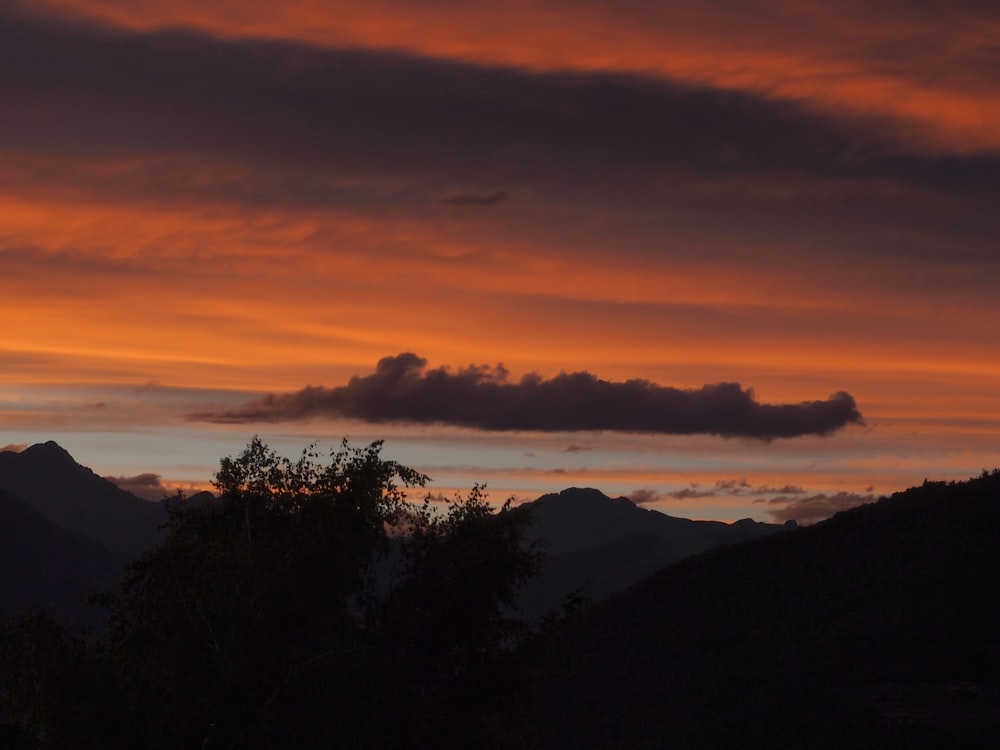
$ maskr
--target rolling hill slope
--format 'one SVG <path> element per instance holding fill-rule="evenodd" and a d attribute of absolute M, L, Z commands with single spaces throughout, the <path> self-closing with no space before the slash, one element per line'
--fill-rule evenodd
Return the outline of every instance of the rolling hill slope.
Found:
<path fill-rule="evenodd" d="M 571 645 L 576 667 L 568 677 L 550 679 L 541 685 L 538 717 L 542 747 L 660 748 L 731 747 L 1000 747 L 1000 544 L 1000 471 L 958 484 L 930 483 L 844 513 L 820 524 L 713 551 L 682 561 L 597 606 L 575 634 Z"/>

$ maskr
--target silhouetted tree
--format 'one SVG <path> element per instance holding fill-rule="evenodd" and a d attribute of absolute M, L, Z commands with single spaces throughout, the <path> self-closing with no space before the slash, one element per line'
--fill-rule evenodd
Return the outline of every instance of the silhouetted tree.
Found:
<path fill-rule="evenodd" d="M 179 497 L 171 503 L 167 540 L 131 564 L 118 590 L 100 597 L 111 613 L 107 633 L 94 642 L 71 638 L 42 622 L 16 631 L 49 662 L 60 652 L 71 653 L 81 675 L 50 681 L 47 693 L 30 699 L 21 683 L 12 683 L 9 712 L 36 747 L 57 747 L 50 738 L 54 727 L 75 727 L 77 747 L 99 737 L 105 745 L 152 748 L 293 747 L 524 746 L 531 734 L 524 721 L 529 673 L 542 636 L 512 616 L 518 586 L 537 571 L 538 554 L 523 541 L 528 512 L 509 505 L 494 513 L 478 487 L 438 515 L 429 504 L 409 506 L 400 487 L 423 487 L 426 476 L 381 457 L 381 442 L 354 449 L 344 442 L 325 465 L 311 447 L 296 461 L 278 456 L 256 437 L 238 457 L 223 459 L 215 481 L 218 498 L 194 505 Z M 92 684 L 100 683 L 103 715 L 117 715 L 103 727 L 58 719 L 45 711 L 70 704 Z M 27 684 L 49 668 L 23 662 L 11 671 Z"/>
<path fill-rule="evenodd" d="M 402 577 L 378 610 L 379 629 L 387 654 L 397 665 L 401 679 L 394 681 L 393 689 L 409 694 L 399 702 L 412 736 L 439 747 L 446 736 L 450 747 L 524 746 L 530 738 L 530 729 L 524 725 L 529 670 L 538 633 L 515 615 L 519 586 L 537 573 L 542 560 L 539 551 L 524 548 L 524 530 L 530 519 L 528 509 L 507 503 L 495 514 L 477 485 L 466 498 L 453 501 L 446 515 L 434 515 L 426 503 L 411 520 L 412 532 L 405 540 Z"/>

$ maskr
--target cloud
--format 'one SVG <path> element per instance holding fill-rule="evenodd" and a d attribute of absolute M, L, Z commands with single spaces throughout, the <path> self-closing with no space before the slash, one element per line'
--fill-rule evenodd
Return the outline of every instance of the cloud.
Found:
<path fill-rule="evenodd" d="M 748 495 L 752 496 L 775 495 L 791 495 L 805 493 L 805 489 L 797 485 L 787 484 L 780 487 L 773 487 L 769 485 L 763 485 L 753 486 L 743 477 L 742 479 L 717 480 L 715 486 L 717 491 L 731 495 Z"/>
<path fill-rule="evenodd" d="M 697 484 L 693 484 L 686 488 L 669 493 L 669 497 L 673 499 L 682 500 L 696 499 L 712 497 L 716 496 L 717 492 L 709 490 L 699 490 Z"/>
<path fill-rule="evenodd" d="M 995 121 L 995 21 L 991 4 L 979 1 L 944 3 L 841 3 L 835 19 L 825 19 L 822 4 L 766 2 L 749 14 L 727 2 L 657 3 L 624 0 L 611 4 L 544 0 L 528 3 L 481 1 L 455 14 L 453 2 L 393 3 L 388 24 L 385 5 L 306 0 L 288 0 L 280 14 L 264 3 L 239 3 L 239 13 L 232 12 L 233 3 L 180 0 L 164 3 L 100 0 L 5 0 L 6 6 L 55 7 L 64 12 L 85 5 L 87 16 L 130 28 L 194 26 L 218 38 L 246 38 L 261 35 L 283 40 L 298 39 L 316 47 L 407 49 L 422 57 L 449 58 L 527 70 L 615 69 L 676 79 L 709 82 L 720 88 L 746 88 L 768 96 L 804 101 L 828 111 L 889 114 L 902 135 L 923 125 L 963 149 L 998 144 L 988 124 Z"/>
<path fill-rule="evenodd" d="M 461 206 L 488 207 L 498 204 L 508 199 L 508 192 L 503 190 L 499 190 L 494 192 L 486 194 L 463 193 L 452 196 L 441 201 L 447 205 Z"/>
<path fill-rule="evenodd" d="M 564 449 L 564 450 L 571 453 L 578 452 L 584 452 L 593 450 L 593 447 L 589 445 L 571 444 Z"/>
<path fill-rule="evenodd" d="M 780 487 L 772 487 L 768 485 L 762 485 L 752 488 L 749 494 L 756 496 L 767 495 L 794 495 L 806 493 L 806 489 L 797 485 L 787 484 Z"/>
<path fill-rule="evenodd" d="M 9 452 L 20 453 L 28 447 L 28 444 L 8 444 L 4 446 L 0 447 L 0 452 Z"/>
<path fill-rule="evenodd" d="M 660 494 L 654 490 L 647 488 L 641 488 L 634 491 L 627 496 L 628 498 L 633 504 L 638 505 L 653 503 L 657 501 L 661 498 Z"/>
<path fill-rule="evenodd" d="M 805 174 L 834 179 L 887 179 L 953 191 L 993 189 L 999 162 L 989 151 L 969 160 L 916 153 L 894 142 L 897 130 L 866 117 L 825 117 L 791 99 L 780 101 L 762 94 L 650 76 L 599 71 L 529 73 L 524 69 L 449 61 L 396 52 L 320 48 L 288 40 L 222 39 L 190 31 L 134 31 L 62 21 L 3 17 L 0 12 L 0 46 L 5 52 L 0 94 L 10 105 L 0 123 L 0 140 L 9 146 L 79 155 L 190 154 L 280 173 L 277 164 L 292 168 L 295 175 L 276 187 L 273 174 L 250 181 L 251 192 L 273 190 L 289 201 L 326 205 L 339 191 L 326 183 L 331 175 L 406 175 L 412 180 L 435 181 L 438 196 L 453 185 L 488 179 L 511 185 L 529 180 L 557 180 L 563 189 L 585 177 L 604 179 L 621 174 L 614 190 L 635 180 L 635 194 L 646 193 L 667 169 L 686 177 L 694 173 L 740 176 Z M 510 198 L 506 189 L 487 193 L 457 193 L 444 201 L 458 206 L 490 206 Z"/>
<path fill-rule="evenodd" d="M 161 500 L 169 494 L 167 487 L 163 485 L 159 474 L 151 473 L 143 473 L 133 476 L 108 476 L 104 478 L 126 491 L 141 498 L 148 500 Z"/>
<path fill-rule="evenodd" d="M 814 523 L 830 517 L 837 513 L 863 504 L 875 502 L 877 498 L 872 494 L 861 494 L 842 491 L 831 494 L 819 493 L 800 498 L 778 497 L 766 501 L 762 500 L 754 501 L 783 506 L 767 510 L 768 514 L 779 522 L 794 520 L 800 523 Z"/>
<path fill-rule="evenodd" d="M 779 405 L 757 403 L 752 392 L 736 383 L 718 383 L 691 390 L 660 386 L 647 380 L 605 381 L 588 372 L 562 373 L 546 381 L 535 373 L 509 383 L 507 370 L 501 365 L 492 369 L 485 365 L 471 365 L 453 372 L 446 368 L 427 369 L 427 361 L 412 352 L 381 358 L 373 374 L 352 377 L 347 385 L 331 388 L 312 386 L 287 394 L 270 394 L 229 412 L 190 415 L 192 419 L 221 423 L 280 422 L 322 417 L 342 417 L 374 423 L 399 422 L 454 425 L 485 430 L 564 431 L 613 431 L 660 434 L 706 434 L 767 440 L 808 435 L 826 435 L 851 424 L 863 423 L 854 399 L 844 391 L 823 400 Z"/>
<path fill-rule="evenodd" d="M 803 488 L 793 484 L 787 484 L 781 487 L 773 487 L 769 485 L 762 485 L 754 486 L 744 478 L 738 479 L 716 480 L 713 489 L 704 490 L 700 489 L 698 484 L 693 483 L 688 487 L 668 493 L 667 497 L 679 500 L 684 500 L 712 498 L 722 495 L 760 497 L 766 495 L 782 495 L 781 501 L 785 502 L 788 498 L 783 496 L 803 494 L 807 491 Z M 768 502 L 764 499 L 757 499 L 755 503 Z"/>
<path fill-rule="evenodd" d="M 746 479 L 733 479 L 729 480 L 717 480 L 715 484 L 717 490 L 731 494 L 742 494 L 743 491 L 750 488 L 751 486 Z"/>

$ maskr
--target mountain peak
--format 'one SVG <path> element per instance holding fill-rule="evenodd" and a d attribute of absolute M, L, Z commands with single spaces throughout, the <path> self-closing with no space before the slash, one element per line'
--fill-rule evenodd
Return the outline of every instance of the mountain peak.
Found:
<path fill-rule="evenodd" d="M 577 503 L 605 503 L 612 499 L 601 491 L 597 489 L 588 487 L 583 488 L 575 487 L 571 487 L 562 490 L 557 493 L 551 493 L 543 496 L 538 500 L 543 500 L 547 502 L 557 501 L 565 501 Z"/>
<path fill-rule="evenodd" d="M 37 443 L 30 446 L 18 454 L 22 460 L 30 459 L 37 461 L 43 460 L 47 462 L 58 462 L 64 465 L 78 465 L 69 452 L 54 441 L 50 440 L 43 443 Z"/>
<path fill-rule="evenodd" d="M 114 552 L 131 557 L 137 556 L 162 538 L 159 528 L 167 518 L 162 503 L 151 503 L 140 499 L 95 474 L 91 469 L 78 463 L 64 448 L 54 441 L 31 445 L 20 453 L 0 453 L 0 487 L 35 509 L 58 526 L 87 536 Z"/>

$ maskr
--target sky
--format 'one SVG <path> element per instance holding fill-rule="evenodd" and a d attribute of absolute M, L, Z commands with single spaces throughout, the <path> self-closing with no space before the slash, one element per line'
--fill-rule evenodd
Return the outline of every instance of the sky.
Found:
<path fill-rule="evenodd" d="M 1000 463 L 1000 6 L 986 2 L 643 1 L 381 2 L 210 0 L 7 0 L 0 16 L 0 448 L 56 439 L 83 464 L 148 497 L 206 487 L 223 456 L 237 454 L 255 434 L 293 458 L 312 441 L 323 450 L 384 439 L 383 455 L 429 474 L 431 491 L 447 497 L 484 482 L 492 498 L 526 500 L 570 486 L 591 486 L 680 517 L 808 522 L 928 479 L 963 479 Z"/>

